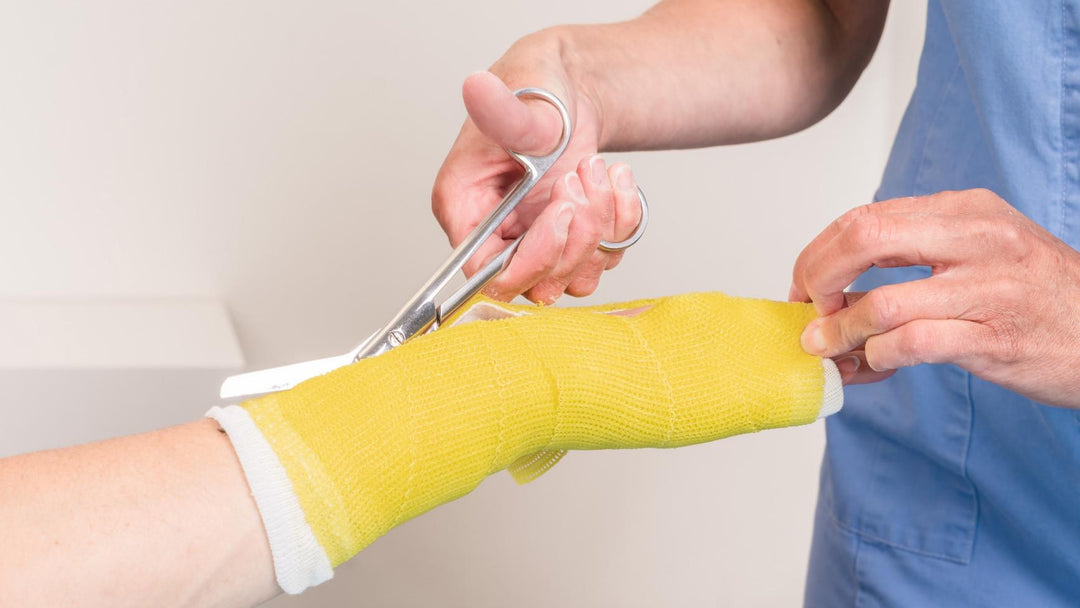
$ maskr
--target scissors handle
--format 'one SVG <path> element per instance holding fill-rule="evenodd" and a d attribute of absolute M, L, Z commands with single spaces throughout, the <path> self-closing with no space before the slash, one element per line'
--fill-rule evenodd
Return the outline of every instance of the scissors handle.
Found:
<path fill-rule="evenodd" d="M 467 261 L 494 232 L 561 156 L 568 144 L 572 134 L 572 124 L 567 107 L 553 94 L 540 88 L 525 88 L 514 92 L 516 96 L 539 98 L 553 105 L 561 116 L 563 128 L 559 142 L 553 151 L 543 156 L 532 156 L 509 150 L 509 154 L 524 168 L 525 174 L 493 210 L 454 250 L 446 261 L 436 270 L 434 274 L 403 307 L 386 326 L 359 348 L 354 361 L 383 353 L 426 331 L 439 321 L 441 309 L 434 300 Z M 455 309 L 480 290 L 484 284 L 503 269 L 521 237 L 484 268 L 482 280 L 472 280 L 450 299 Z"/>

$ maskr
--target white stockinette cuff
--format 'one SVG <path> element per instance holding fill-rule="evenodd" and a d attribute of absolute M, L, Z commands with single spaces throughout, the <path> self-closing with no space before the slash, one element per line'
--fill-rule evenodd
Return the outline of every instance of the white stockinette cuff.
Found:
<path fill-rule="evenodd" d="M 236 405 L 223 408 L 214 406 L 205 415 L 215 420 L 228 435 L 240 462 L 260 514 L 271 550 L 277 583 L 287 594 L 297 594 L 334 577 L 328 556 L 319 543 L 307 521 L 286 473 L 275 453 L 246 410 Z"/>
<path fill-rule="evenodd" d="M 844 399 L 842 377 L 834 361 L 828 358 L 823 358 L 822 361 L 824 376 L 824 391 L 823 402 L 817 418 L 821 419 L 836 413 L 842 409 Z"/>

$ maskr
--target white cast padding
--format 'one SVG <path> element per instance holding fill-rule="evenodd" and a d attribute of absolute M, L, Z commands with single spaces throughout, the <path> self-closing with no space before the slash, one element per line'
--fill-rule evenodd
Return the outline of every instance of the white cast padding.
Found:
<path fill-rule="evenodd" d="M 821 419 L 836 413 L 842 409 L 844 400 L 842 377 L 836 365 L 832 359 L 827 358 L 823 358 L 822 361 L 824 376 L 824 392 L 823 403 L 817 419 Z"/>
<path fill-rule="evenodd" d="M 240 462 L 263 522 L 271 550 L 277 583 L 285 593 L 296 594 L 332 578 L 333 572 L 328 556 L 318 542 L 307 521 L 285 471 L 273 450 L 246 411 L 238 406 L 232 405 L 225 408 L 213 407 L 205 415 L 215 420 L 228 435 Z"/>
<path fill-rule="evenodd" d="M 454 326 L 480 320 L 498 320 L 521 315 L 522 313 L 500 307 L 495 303 L 485 301 L 481 301 L 472 305 L 449 326 Z"/>

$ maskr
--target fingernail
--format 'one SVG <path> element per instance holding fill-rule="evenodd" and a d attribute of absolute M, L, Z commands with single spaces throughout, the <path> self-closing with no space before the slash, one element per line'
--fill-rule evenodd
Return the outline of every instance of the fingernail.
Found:
<path fill-rule="evenodd" d="M 792 284 L 789 289 L 788 300 L 790 302 L 796 301 L 796 288 L 794 284 Z"/>
<path fill-rule="evenodd" d="M 861 365 L 861 360 L 856 356 L 848 356 L 834 361 L 843 379 L 848 379 L 857 372 Z"/>
<path fill-rule="evenodd" d="M 585 200 L 585 196 L 581 182 L 576 173 L 568 173 L 565 179 L 567 188 L 571 196 L 580 201 Z"/>
<path fill-rule="evenodd" d="M 592 184 L 598 186 L 603 186 L 606 178 L 606 170 L 604 159 L 598 155 L 591 156 L 589 163 L 589 179 Z"/>
<path fill-rule="evenodd" d="M 561 237 L 565 237 L 568 233 L 569 226 L 574 214 L 574 207 L 573 203 L 567 202 L 562 204 L 557 214 L 555 225 L 556 234 Z"/>
<path fill-rule="evenodd" d="M 821 323 L 820 319 L 816 319 L 809 324 L 804 331 L 801 337 L 801 343 L 804 350 L 811 354 L 820 355 L 825 352 L 826 345 L 825 338 L 821 329 Z"/>
<path fill-rule="evenodd" d="M 629 167 L 623 167 L 617 172 L 616 179 L 616 187 L 622 190 L 629 191 L 634 189 L 634 182 L 632 172 Z"/>

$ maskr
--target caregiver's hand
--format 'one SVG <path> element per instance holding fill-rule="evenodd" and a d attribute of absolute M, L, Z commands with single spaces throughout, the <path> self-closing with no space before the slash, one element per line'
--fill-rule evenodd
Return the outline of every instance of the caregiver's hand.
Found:
<path fill-rule="evenodd" d="M 852 210 L 833 223 L 802 252 L 795 265 L 791 300 L 813 301 L 822 317 L 809 324 L 802 338 L 804 348 L 813 354 L 841 358 L 852 351 L 867 363 L 848 380 L 856 382 L 880 380 L 890 370 L 922 363 L 954 363 L 978 376 L 1046 404 L 1080 408 L 1080 254 L 1017 211 L 990 190 L 969 190 L 878 202 Z M 843 289 L 870 266 L 895 267 L 913 265 L 930 266 L 931 278 L 879 287 L 864 294 L 844 294 Z"/>
<path fill-rule="evenodd" d="M 640 208 L 631 168 L 619 162 L 608 167 L 598 155 L 601 122 L 597 106 L 572 80 L 542 37 L 523 38 L 490 71 L 473 74 L 464 82 L 463 95 L 469 116 L 438 174 L 432 194 L 433 212 L 455 247 L 497 205 L 512 184 L 519 179 L 523 171 L 504 149 L 535 155 L 547 154 L 557 145 L 562 127 L 557 111 L 543 100 L 523 100 L 513 96 L 512 89 L 538 86 L 550 90 L 568 106 L 574 126 L 573 137 L 561 158 L 464 268 L 469 276 L 521 234 L 529 230 L 507 268 L 488 285 L 487 294 L 506 301 L 522 293 L 535 302 L 551 303 L 564 293 L 582 297 L 595 291 L 602 273 L 620 263 L 621 253 L 599 251 L 599 240 L 619 241 L 631 236 L 640 219 Z"/>

